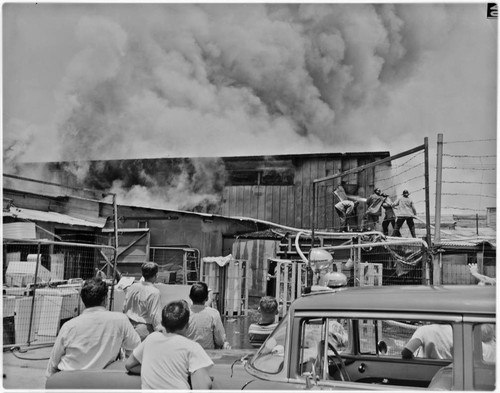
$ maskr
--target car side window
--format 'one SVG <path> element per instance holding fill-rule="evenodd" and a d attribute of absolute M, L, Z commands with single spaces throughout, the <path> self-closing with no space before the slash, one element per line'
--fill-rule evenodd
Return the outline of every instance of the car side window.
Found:
<path fill-rule="evenodd" d="M 417 358 L 424 359 L 452 359 L 453 343 L 452 325 L 423 321 L 374 320 L 369 319 L 365 320 L 357 320 L 358 329 L 360 341 L 360 354 L 383 355 L 397 357 L 401 357 L 407 359 Z"/>
<path fill-rule="evenodd" d="M 284 361 L 286 354 L 286 347 L 287 323 L 288 319 L 284 317 L 280 323 L 259 349 L 250 362 L 251 366 L 260 371 L 272 374 L 277 374 L 282 370 Z"/>
<path fill-rule="evenodd" d="M 297 372 L 302 376 L 310 374 L 320 379 L 325 375 L 325 364 L 322 363 L 324 359 L 325 348 L 329 348 L 328 351 L 333 351 L 333 348 L 340 353 L 350 351 L 349 328 L 347 319 L 323 318 L 314 318 L 310 319 L 303 319 L 301 323 L 300 344 L 299 342 L 300 354 Z"/>
<path fill-rule="evenodd" d="M 473 344 L 474 362 L 473 385 L 475 390 L 493 390 L 495 387 L 495 374 L 496 352 L 496 324 L 492 323 L 482 323 L 480 324 L 475 324 L 473 328 Z"/>

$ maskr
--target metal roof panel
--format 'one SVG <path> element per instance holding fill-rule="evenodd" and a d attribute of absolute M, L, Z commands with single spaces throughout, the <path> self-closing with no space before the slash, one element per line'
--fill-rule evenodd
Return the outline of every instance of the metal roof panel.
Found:
<path fill-rule="evenodd" d="M 59 223 L 61 224 L 82 226 L 98 228 L 103 228 L 107 220 L 103 218 L 97 218 L 93 221 L 86 220 L 59 213 L 35 210 L 11 206 L 8 212 L 3 211 L 3 217 L 11 217 L 23 220 L 36 221 Z"/>

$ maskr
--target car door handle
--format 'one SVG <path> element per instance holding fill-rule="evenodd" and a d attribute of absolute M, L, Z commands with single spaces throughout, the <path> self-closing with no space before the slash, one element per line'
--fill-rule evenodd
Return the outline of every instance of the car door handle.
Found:
<path fill-rule="evenodd" d="M 366 370 L 366 365 L 365 363 L 361 363 L 359 367 L 358 366 L 358 370 L 360 373 L 364 373 Z"/>

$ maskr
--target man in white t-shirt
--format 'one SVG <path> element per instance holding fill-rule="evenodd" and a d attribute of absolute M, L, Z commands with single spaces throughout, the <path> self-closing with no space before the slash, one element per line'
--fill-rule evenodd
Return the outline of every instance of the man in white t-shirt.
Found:
<path fill-rule="evenodd" d="M 170 303 L 162 309 L 162 325 L 166 328 L 166 333 L 160 332 L 151 333 L 133 352 L 126 362 L 125 368 L 130 372 L 141 375 L 141 389 L 165 389 L 201 390 L 211 389 L 212 384 L 209 371 L 213 364 L 212 360 L 199 344 L 179 334 L 188 326 L 190 313 L 187 301 L 179 300 Z"/>
<path fill-rule="evenodd" d="M 105 306 L 108 292 L 107 284 L 99 278 L 92 278 L 85 281 L 80 292 L 80 296 L 85 306 L 85 310 L 78 316 L 65 323 L 61 328 L 54 344 L 47 367 L 46 376 L 49 377 L 53 374 L 60 371 L 89 370 L 103 369 L 111 363 L 115 361 L 120 352 L 121 348 L 128 351 L 132 350 L 140 344 L 140 339 L 127 318 L 122 313 L 106 310 Z"/>
<path fill-rule="evenodd" d="M 405 346 L 401 353 L 404 359 L 412 359 L 416 350 L 422 348 L 422 353 L 418 355 L 418 357 L 435 359 L 452 359 L 453 347 L 453 333 L 451 325 L 447 324 L 430 324 L 419 327 Z"/>

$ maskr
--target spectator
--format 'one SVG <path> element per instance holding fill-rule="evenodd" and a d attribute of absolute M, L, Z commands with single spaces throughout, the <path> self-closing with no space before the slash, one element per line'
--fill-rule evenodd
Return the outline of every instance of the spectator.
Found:
<path fill-rule="evenodd" d="M 352 216 L 356 206 L 358 202 L 354 202 L 350 200 L 343 200 L 335 204 L 335 209 L 339 216 L 341 223 L 340 232 L 345 232 L 349 230 L 348 224 L 349 220 Z"/>
<path fill-rule="evenodd" d="M 494 363 L 496 360 L 496 339 L 495 324 L 488 324 L 484 323 L 486 324 L 481 324 L 481 336 L 482 344 L 483 360 L 487 362 Z"/>
<path fill-rule="evenodd" d="M 161 297 L 159 289 L 154 286 L 157 278 L 158 270 L 158 265 L 153 262 L 146 262 L 141 266 L 143 281 L 136 282 L 126 290 L 125 300 L 123 304 L 123 311 L 127 316 L 139 335 L 142 341 L 153 331 L 162 329 L 161 320 L 161 304 L 160 299 Z"/>
<path fill-rule="evenodd" d="M 226 336 L 219 311 L 205 305 L 208 300 L 208 288 L 206 283 L 202 282 L 197 282 L 191 286 L 189 297 L 193 303 L 190 311 L 189 324 L 185 332 L 185 336 L 199 343 L 205 349 L 229 349 L 230 345 L 226 340 Z"/>
<path fill-rule="evenodd" d="M 182 333 L 189 324 L 190 311 L 186 301 L 173 301 L 162 309 L 162 324 L 167 332 L 155 332 L 149 335 L 133 352 L 126 362 L 125 367 L 131 373 L 141 375 L 141 386 L 143 390 L 159 389 L 163 390 L 172 389 L 194 390 L 203 389 L 210 389 L 212 384 L 209 371 L 213 363 L 211 359 L 199 344 L 183 336 Z"/>
<path fill-rule="evenodd" d="M 478 272 L 477 264 L 469 264 L 469 267 L 471 275 L 475 277 L 475 278 L 479 280 L 478 285 L 496 285 L 496 279 L 483 275 L 479 273 Z"/>
<path fill-rule="evenodd" d="M 394 210 L 392 206 L 392 202 L 390 198 L 388 197 L 387 196 L 382 205 L 382 208 L 383 206 L 385 212 L 384 217 L 382 223 L 382 229 L 385 236 L 388 236 L 389 232 L 389 224 L 390 226 L 391 224 L 393 232 L 396 225 L 396 216 Z"/>
<path fill-rule="evenodd" d="M 269 296 L 265 296 L 260 299 L 258 310 L 260 314 L 260 319 L 258 323 L 250 324 L 248 332 L 250 344 L 254 347 L 260 347 L 270 334 L 273 332 L 277 325 L 276 318 L 278 311 L 278 304 L 276 298 Z"/>
<path fill-rule="evenodd" d="M 413 218 L 417 213 L 413 201 L 409 198 L 409 194 L 408 190 L 404 190 L 401 197 L 396 202 L 392 204 L 392 207 L 397 209 L 396 217 L 397 215 L 396 226 L 393 232 L 393 236 L 401 237 L 400 230 L 405 220 L 408 226 L 412 237 L 415 238 L 415 228 Z"/>
<path fill-rule="evenodd" d="M 369 231 L 375 230 L 378 223 L 381 215 L 382 205 L 385 199 L 386 195 L 382 195 L 380 188 L 375 188 L 374 193 L 369 196 L 366 201 L 367 205 L 366 216 L 366 229 Z"/>
<path fill-rule="evenodd" d="M 422 348 L 422 355 L 418 357 L 437 359 L 452 359 L 453 345 L 453 336 L 451 324 L 430 324 L 421 326 L 416 330 L 412 337 L 404 347 L 401 353 L 403 359 L 413 359 L 415 350 Z"/>
<path fill-rule="evenodd" d="M 125 315 L 121 313 L 106 310 L 105 305 L 108 291 L 106 283 L 99 278 L 93 278 L 85 281 L 82 287 L 80 295 L 85 307 L 84 311 L 78 316 L 65 323 L 60 330 L 51 353 L 47 368 L 46 376 L 48 377 L 59 371 L 81 370 L 88 369 L 103 369 L 117 359 L 122 347 L 126 350 L 132 350 L 140 344 L 140 339 Z"/>

